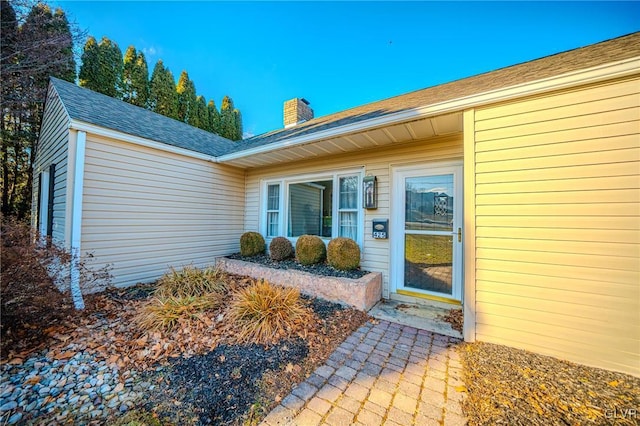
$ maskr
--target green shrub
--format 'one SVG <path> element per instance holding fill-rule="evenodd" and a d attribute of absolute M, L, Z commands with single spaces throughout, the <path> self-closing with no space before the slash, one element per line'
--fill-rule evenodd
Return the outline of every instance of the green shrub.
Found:
<path fill-rule="evenodd" d="M 327 250 L 327 262 L 333 267 L 340 270 L 352 270 L 358 268 L 360 265 L 360 249 L 357 243 L 349 238 L 340 237 L 333 239 L 329 242 Z"/>
<path fill-rule="evenodd" d="M 265 241 L 261 234 L 257 232 L 245 232 L 240 239 L 240 245 L 241 255 L 247 257 L 255 256 L 261 254 L 265 252 L 266 246 Z"/>
<path fill-rule="evenodd" d="M 310 313 L 300 298 L 299 289 L 271 285 L 266 280 L 260 280 L 247 287 L 240 289 L 234 294 L 231 302 L 228 316 L 229 322 L 234 328 L 233 336 L 240 343 L 273 344 L 283 338 L 289 337 L 298 329 L 310 320 Z"/>
<path fill-rule="evenodd" d="M 326 248 L 322 239 L 317 236 L 309 235 L 303 235 L 298 238 L 295 250 L 298 261 L 299 262 L 304 265 L 310 265 L 322 262 L 326 259 Z"/>
<path fill-rule="evenodd" d="M 280 261 L 288 259 L 294 256 L 294 252 L 293 245 L 287 238 L 283 237 L 274 237 L 269 246 L 269 250 L 271 259 L 276 261 Z"/>

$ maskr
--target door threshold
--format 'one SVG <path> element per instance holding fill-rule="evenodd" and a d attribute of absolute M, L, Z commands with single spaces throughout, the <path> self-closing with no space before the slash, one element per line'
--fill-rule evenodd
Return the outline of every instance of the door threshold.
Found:
<path fill-rule="evenodd" d="M 392 293 L 389 295 L 391 300 L 396 300 L 411 303 L 422 304 L 430 306 L 438 306 L 447 309 L 451 309 L 462 305 L 461 301 L 444 297 L 415 292 L 404 290 L 397 290 L 396 293 Z"/>
<path fill-rule="evenodd" d="M 437 301 L 423 300 L 419 302 L 416 299 L 400 295 L 393 295 L 393 299 L 383 299 L 367 313 L 374 318 L 408 326 L 435 333 L 460 339 L 463 338 L 461 331 L 455 330 L 449 322 L 445 321 L 442 317 L 446 316 L 452 310 L 460 310 L 461 307 L 454 305 Z"/>

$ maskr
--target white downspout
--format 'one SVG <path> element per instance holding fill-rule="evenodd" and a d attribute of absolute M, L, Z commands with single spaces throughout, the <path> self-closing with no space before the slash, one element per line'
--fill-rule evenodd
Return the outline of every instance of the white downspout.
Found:
<path fill-rule="evenodd" d="M 73 302 L 76 309 L 84 309 L 85 306 L 80 285 L 80 268 L 82 213 L 83 192 L 86 138 L 86 132 L 78 131 L 76 140 L 73 173 L 74 173 L 73 186 L 72 190 L 73 192 L 71 218 L 71 227 L 70 252 L 72 257 L 70 268 L 70 289 Z"/>

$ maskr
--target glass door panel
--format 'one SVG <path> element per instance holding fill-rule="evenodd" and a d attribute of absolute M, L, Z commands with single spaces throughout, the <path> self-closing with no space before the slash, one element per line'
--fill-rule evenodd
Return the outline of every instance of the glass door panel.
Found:
<path fill-rule="evenodd" d="M 458 293 L 454 287 L 454 263 L 455 241 L 457 229 L 455 205 L 458 200 L 455 199 L 455 173 L 428 174 L 418 171 L 403 174 L 404 206 L 403 246 L 404 259 L 401 289 L 422 292 L 456 298 Z"/>

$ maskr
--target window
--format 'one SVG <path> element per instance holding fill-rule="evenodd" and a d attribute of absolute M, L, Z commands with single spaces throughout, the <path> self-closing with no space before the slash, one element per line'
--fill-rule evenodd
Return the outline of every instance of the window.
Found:
<path fill-rule="evenodd" d="M 360 186 L 358 176 L 339 177 L 339 204 L 338 208 L 339 222 L 339 227 L 338 236 L 345 237 L 357 240 L 358 216 L 358 205 L 359 195 L 358 190 Z"/>
<path fill-rule="evenodd" d="M 267 226 L 266 233 L 267 237 L 279 236 L 279 221 L 280 199 L 280 184 L 270 184 L 267 188 Z"/>
<path fill-rule="evenodd" d="M 311 176 L 307 178 L 286 179 L 275 182 L 266 182 L 263 187 L 263 232 L 269 238 L 281 235 L 294 238 L 307 234 L 319 236 L 326 239 L 334 238 L 339 236 L 351 238 L 358 242 L 362 236 L 360 230 L 363 220 L 361 209 L 361 173 Z"/>

